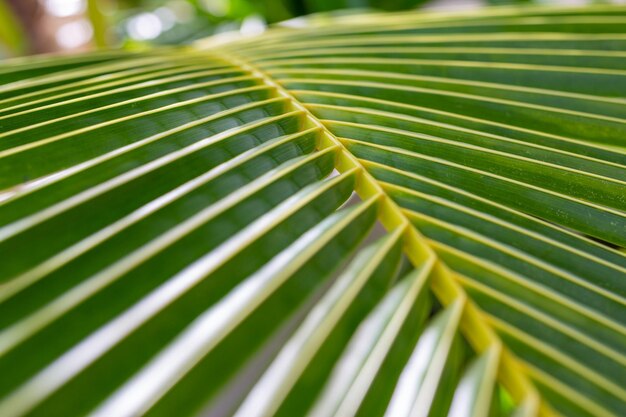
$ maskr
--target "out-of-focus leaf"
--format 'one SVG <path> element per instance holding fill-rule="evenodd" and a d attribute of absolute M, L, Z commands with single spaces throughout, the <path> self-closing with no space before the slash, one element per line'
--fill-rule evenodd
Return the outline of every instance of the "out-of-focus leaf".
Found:
<path fill-rule="evenodd" d="M 621 416 L 626 406 L 626 114 L 626 7 L 595 6 L 582 8 L 497 8 L 461 13 L 377 13 L 316 16 L 301 28 L 276 27 L 258 36 L 221 36 L 178 48 L 14 60 L 0 67 L 0 376 L 1 416 L 145 415 L 334 416 Z"/>
<path fill-rule="evenodd" d="M 25 52 L 28 44 L 25 32 L 24 31 L 19 20 L 9 5 L 5 0 L 0 0 L 0 46 L 4 47 L 10 54 L 17 55 L 21 54 Z"/>

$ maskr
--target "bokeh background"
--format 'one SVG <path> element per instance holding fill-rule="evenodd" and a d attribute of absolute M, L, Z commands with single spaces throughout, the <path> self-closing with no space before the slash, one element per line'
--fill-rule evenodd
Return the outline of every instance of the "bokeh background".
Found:
<path fill-rule="evenodd" d="M 589 1 L 585 0 L 0 0 L 0 58 L 4 57 L 55 52 L 73 53 L 91 50 L 100 47 L 144 48 L 156 44 L 181 44 L 216 33 L 231 31 L 240 31 L 247 34 L 262 32 L 268 25 L 314 13 L 351 13 L 369 9 L 402 10 L 417 8 L 434 9 L 462 9 L 517 3 L 581 4 L 590 3 L 624 3 L 626 0 Z"/>

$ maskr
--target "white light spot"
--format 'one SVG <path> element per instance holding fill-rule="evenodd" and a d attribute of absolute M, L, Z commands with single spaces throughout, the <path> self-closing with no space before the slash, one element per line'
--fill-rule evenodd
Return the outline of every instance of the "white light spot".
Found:
<path fill-rule="evenodd" d="M 163 32 L 167 31 L 173 27 L 176 23 L 176 16 L 172 10 L 166 7 L 160 7 L 153 12 L 158 17 L 161 22 L 162 26 L 162 30 Z"/>
<path fill-rule="evenodd" d="M 307 19 L 302 17 L 298 17 L 280 22 L 276 25 L 281 26 L 293 28 L 302 28 L 307 27 L 308 23 L 309 24 Z"/>
<path fill-rule="evenodd" d="M 133 39 L 140 40 L 149 40 L 157 37 L 163 32 L 163 24 L 157 15 L 153 13 L 149 13 L 142 13 L 133 17 L 127 22 L 126 27 L 128 33 Z"/>
<path fill-rule="evenodd" d="M 58 29 L 55 36 L 57 44 L 64 49 L 71 49 L 76 48 L 85 44 L 91 40 L 93 33 L 93 29 L 90 23 L 84 19 L 80 19 L 63 25 Z"/>
<path fill-rule="evenodd" d="M 59 17 L 66 17 L 83 13 L 86 7 L 86 0 L 41 0 L 47 12 L 52 15 Z"/>
<path fill-rule="evenodd" d="M 218 17 L 223 17 L 227 15 L 228 9 L 228 1 L 224 0 L 201 0 L 201 4 L 204 9 L 211 14 Z"/>
<path fill-rule="evenodd" d="M 241 25 L 240 31 L 242 35 L 251 36 L 260 34 L 264 32 L 266 28 L 266 24 L 264 20 L 259 16 L 252 15 L 244 19 Z"/>
<path fill-rule="evenodd" d="M 167 3 L 167 7 L 172 10 L 176 18 L 177 22 L 182 23 L 188 22 L 192 20 L 195 16 L 195 12 L 193 8 L 187 1 L 179 0 L 175 0 Z"/>

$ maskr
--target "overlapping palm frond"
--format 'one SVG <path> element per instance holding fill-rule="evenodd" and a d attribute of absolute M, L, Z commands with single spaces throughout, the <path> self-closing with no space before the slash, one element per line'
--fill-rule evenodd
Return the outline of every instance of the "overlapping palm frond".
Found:
<path fill-rule="evenodd" d="M 626 150 L 626 7 L 597 6 L 584 8 L 497 8 L 477 13 L 410 13 L 318 18 L 302 29 L 277 28 L 252 38 L 209 39 L 190 47 L 138 53 L 106 52 L 70 58 L 48 58 L 12 62 L 0 69 L 0 340 L 0 415 L 58 416 L 211 415 L 262 416 L 474 416 L 515 415 L 620 416 L 626 411 Z"/>

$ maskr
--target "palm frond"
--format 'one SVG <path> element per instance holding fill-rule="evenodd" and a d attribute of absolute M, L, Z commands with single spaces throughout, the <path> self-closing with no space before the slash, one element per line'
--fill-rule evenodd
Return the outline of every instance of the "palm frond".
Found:
<path fill-rule="evenodd" d="M 0 68 L 0 373 L 0 415 L 95 416 L 163 415 L 462 416 L 518 415 L 619 416 L 626 410 L 626 36 L 626 7 L 596 6 L 583 8 L 496 8 L 476 13 L 416 13 L 318 17 L 302 28 L 275 28 L 258 37 L 208 39 L 189 47 L 136 53 L 100 52 L 79 57 L 14 60 Z"/>

